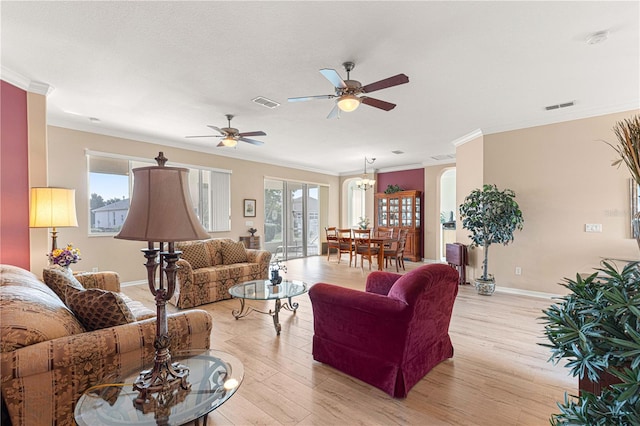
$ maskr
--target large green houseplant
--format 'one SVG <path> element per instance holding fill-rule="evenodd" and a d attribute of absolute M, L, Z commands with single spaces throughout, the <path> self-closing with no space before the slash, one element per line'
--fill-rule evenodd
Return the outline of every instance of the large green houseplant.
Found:
<path fill-rule="evenodd" d="M 570 291 L 568 295 L 559 298 L 561 302 L 544 311 L 545 335 L 550 343 L 541 345 L 551 348 L 550 361 L 556 363 L 565 358 L 572 375 L 579 378 L 580 396 L 565 396 L 565 403 L 557 403 L 562 413 L 551 416 L 551 425 L 640 425 L 640 274 L 637 262 L 627 264 L 620 272 L 609 262 L 604 261 L 597 272 L 585 278 L 577 275 L 575 280 L 565 279 L 563 286 Z"/>
<path fill-rule="evenodd" d="M 522 229 L 524 220 L 518 204 L 515 200 L 515 192 L 509 189 L 499 190 L 496 185 L 485 184 L 482 189 L 476 189 L 467 196 L 459 207 L 460 216 L 462 220 L 462 227 L 472 232 L 469 236 L 472 242 L 471 247 L 484 247 L 484 258 L 482 264 L 482 277 L 476 279 L 476 288 L 479 294 L 490 295 L 495 291 L 495 282 L 492 275 L 488 274 L 488 261 L 489 245 L 498 243 L 506 245 L 514 240 L 514 231 Z"/>

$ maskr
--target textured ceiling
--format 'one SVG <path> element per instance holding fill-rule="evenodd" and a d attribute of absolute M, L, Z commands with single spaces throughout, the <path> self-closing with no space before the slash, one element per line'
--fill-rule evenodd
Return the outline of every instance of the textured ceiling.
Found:
<path fill-rule="evenodd" d="M 271 2 L 186 2 L 21 2 L 1 1 L 1 74 L 6 81 L 49 84 L 48 119 L 50 124 L 232 156 L 339 174 L 361 171 L 364 156 L 378 158 L 374 166 L 380 170 L 442 163 L 430 157 L 455 153 L 452 142 L 476 130 L 489 133 L 631 109 L 640 107 L 640 2 L 488 2 L 381 2 Z M 317 70 L 333 67 L 346 79 L 341 64 L 349 59 L 357 64 L 350 77 L 366 84 L 403 72 L 409 76 L 410 83 L 376 92 L 370 96 L 398 104 L 390 113 L 364 105 L 338 119 L 326 120 L 334 100 L 287 103 L 287 97 L 333 94 L 333 87 Z M 236 115 L 232 125 L 243 131 L 265 130 L 264 147 L 240 143 L 237 148 L 215 148 L 219 138 L 185 139 L 186 135 L 214 134 L 206 125 L 225 127 L 227 112 Z M 589 34 L 608 29 L 608 41 L 593 46 L 585 42 Z M 250 101 L 260 95 L 282 104 L 270 110 Z M 574 101 L 574 107 L 545 112 L 544 106 Z"/>

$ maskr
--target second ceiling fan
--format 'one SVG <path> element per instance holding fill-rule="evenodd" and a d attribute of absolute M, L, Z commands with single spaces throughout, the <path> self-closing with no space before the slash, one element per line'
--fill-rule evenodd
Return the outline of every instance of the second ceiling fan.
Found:
<path fill-rule="evenodd" d="M 335 86 L 335 94 L 314 96 L 288 98 L 288 102 L 293 102 L 323 99 L 329 99 L 338 98 L 336 104 L 327 117 L 328 118 L 339 117 L 340 111 L 350 112 L 356 109 L 361 103 L 387 111 L 395 108 L 396 104 L 391 103 L 366 96 L 357 96 L 364 93 L 370 93 L 379 90 L 403 84 L 408 83 L 410 79 L 404 74 L 400 74 L 372 83 L 362 86 L 360 82 L 355 80 L 350 80 L 350 73 L 355 67 L 355 62 L 346 62 L 342 64 L 347 73 L 347 79 L 343 80 L 337 72 L 333 69 L 321 69 L 320 73 Z"/>
<path fill-rule="evenodd" d="M 228 127 L 224 128 L 219 128 L 212 125 L 208 125 L 206 126 L 220 133 L 220 135 L 208 135 L 186 136 L 186 138 L 223 137 L 222 141 L 216 147 L 235 147 L 238 141 L 249 143 L 255 145 L 263 145 L 264 142 L 248 138 L 246 136 L 266 136 L 266 133 L 262 131 L 242 132 L 235 128 L 231 128 L 231 120 L 234 116 L 231 114 L 225 114 L 228 121 Z"/>

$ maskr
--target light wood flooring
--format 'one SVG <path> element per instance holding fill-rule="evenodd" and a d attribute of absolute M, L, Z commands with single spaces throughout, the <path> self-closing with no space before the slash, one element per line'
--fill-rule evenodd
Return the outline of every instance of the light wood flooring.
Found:
<path fill-rule="evenodd" d="M 245 379 L 237 393 L 221 407 L 209 415 L 208 425 L 546 425 L 551 413 L 557 413 L 556 401 L 563 401 L 565 391 L 575 395 L 577 385 L 565 368 L 548 363 L 549 350 L 537 344 L 545 342 L 540 321 L 541 311 L 553 302 L 549 300 L 496 292 L 492 297 L 478 296 L 472 286 L 461 286 L 455 305 L 450 331 L 455 351 L 454 357 L 438 365 L 413 388 L 406 399 L 394 399 L 377 389 L 312 359 L 313 319 L 310 300 L 306 294 L 295 299 L 300 305 L 296 314 L 283 310 L 281 314 L 282 333 L 277 337 L 270 316 L 254 312 L 237 321 L 230 312 L 239 307 L 239 300 L 227 300 L 199 307 L 213 316 L 212 348 L 232 353 L 244 363 Z M 288 260 L 286 278 L 302 280 L 308 283 L 327 282 L 362 290 L 369 271 L 347 266 L 347 262 L 327 261 L 325 256 Z M 155 306 L 146 285 L 135 285 L 122 288 L 126 294 L 150 307 Z M 263 309 L 272 308 L 273 302 L 247 302 Z M 406 262 L 407 271 L 421 264 Z M 170 305 L 169 312 L 178 310 Z"/>

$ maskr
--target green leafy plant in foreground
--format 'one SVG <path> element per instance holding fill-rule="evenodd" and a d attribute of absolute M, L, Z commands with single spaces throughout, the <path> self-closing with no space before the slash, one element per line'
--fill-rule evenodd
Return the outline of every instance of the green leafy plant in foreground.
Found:
<path fill-rule="evenodd" d="M 545 335 L 550 343 L 541 345 L 551 348 L 550 362 L 557 363 L 563 359 L 567 360 L 566 365 L 574 377 L 587 378 L 593 382 L 600 381 L 605 372 L 618 378 L 620 383 L 606 387 L 597 395 L 584 391 L 578 396 L 565 396 L 565 402 L 558 403 L 561 413 L 552 416 L 551 425 L 640 425 L 640 281 L 639 262 L 628 263 L 620 272 L 609 262 L 603 261 L 597 272 L 583 279 L 579 274 L 575 280 L 566 279 L 562 285 L 571 292 L 559 298 L 561 302 L 544 311 Z"/>

